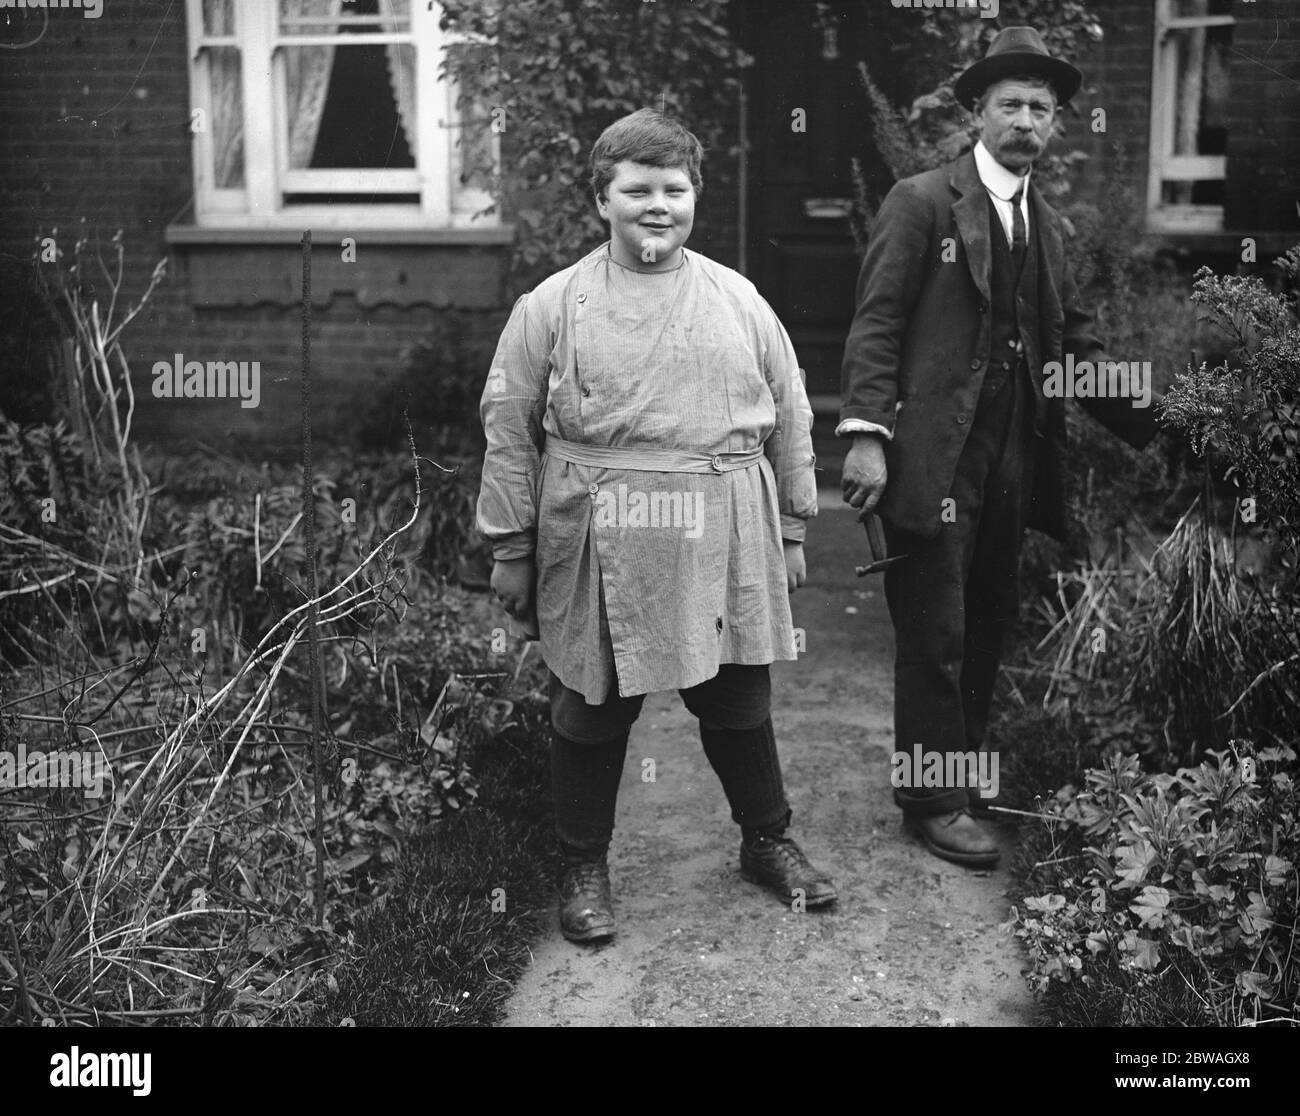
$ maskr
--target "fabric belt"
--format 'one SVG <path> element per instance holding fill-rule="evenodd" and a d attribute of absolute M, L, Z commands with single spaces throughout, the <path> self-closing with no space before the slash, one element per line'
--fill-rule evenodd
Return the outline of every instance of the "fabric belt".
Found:
<path fill-rule="evenodd" d="M 547 434 L 542 454 L 583 466 L 672 473 L 720 473 L 748 468 L 762 459 L 765 454 L 762 447 L 746 452 L 732 452 L 712 455 L 689 451 L 652 449 L 648 448 L 596 446 L 572 442 Z"/>

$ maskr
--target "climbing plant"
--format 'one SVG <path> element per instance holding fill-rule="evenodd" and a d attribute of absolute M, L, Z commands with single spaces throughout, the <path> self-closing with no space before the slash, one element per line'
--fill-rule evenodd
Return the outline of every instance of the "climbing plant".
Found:
<path fill-rule="evenodd" d="M 487 146 L 478 141 L 486 133 L 500 137 L 502 169 L 493 192 L 517 230 L 512 280 L 522 288 L 536 278 L 570 264 L 604 237 L 587 182 L 587 156 L 600 131 L 619 117 L 643 107 L 658 108 L 686 123 L 706 147 L 706 193 L 711 167 L 736 144 L 739 73 L 751 60 L 734 44 L 726 22 L 728 0 L 514 0 L 444 0 L 443 26 L 453 37 L 443 67 L 458 85 L 462 113 L 473 122 L 467 136 L 466 175 L 491 170 Z"/>

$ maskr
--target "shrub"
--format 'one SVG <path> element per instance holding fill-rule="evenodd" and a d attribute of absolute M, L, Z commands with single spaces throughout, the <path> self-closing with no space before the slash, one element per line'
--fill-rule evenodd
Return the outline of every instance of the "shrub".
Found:
<path fill-rule="evenodd" d="M 1088 774 L 1087 791 L 1066 804 L 1056 801 L 1043 813 L 1044 836 L 1032 848 L 1045 858 L 1029 868 L 1023 907 L 1015 906 L 1008 927 L 1026 944 L 1033 962 L 1031 982 L 1044 997 L 1054 1022 L 1131 1026 L 1139 1022 L 1221 1026 L 1291 1016 L 1300 1000 L 1300 933 L 1297 929 L 1300 795 L 1283 765 L 1296 759 L 1291 749 L 1254 749 L 1242 742 L 1236 755 L 1225 754 L 1174 775 L 1143 773 L 1135 756 L 1118 757 Z"/>
<path fill-rule="evenodd" d="M 88 508 L 92 507 L 92 474 L 85 468 L 80 442 L 63 424 L 21 426 L 0 417 L 0 544 L 0 662 L 21 662 L 40 644 L 39 626 L 42 598 L 35 586 L 67 583 L 79 570 L 68 562 L 71 556 L 89 563 L 93 556 L 87 546 Z"/>
<path fill-rule="evenodd" d="M 1170 389 L 1163 410 L 1167 425 L 1211 456 L 1203 491 L 1154 550 L 1124 540 L 1056 575 L 1055 599 L 1039 604 L 1048 629 L 1026 664 L 1016 692 L 1042 698 L 1042 709 L 1002 710 L 994 731 L 1013 744 L 1038 732 L 1051 742 L 1031 756 L 1012 755 L 1004 781 L 1019 806 L 1062 787 L 1025 835 L 1014 870 L 1026 894 L 1010 923 L 1033 957 L 1032 981 L 1052 1022 L 1091 1025 L 1219 1025 L 1293 1017 L 1300 994 L 1295 946 L 1297 835 L 1294 744 L 1300 737 L 1300 607 L 1295 572 L 1298 491 L 1295 464 L 1298 338 L 1292 307 L 1255 278 L 1216 277 L 1204 269 L 1196 278 L 1195 302 L 1231 331 L 1232 347 L 1217 368 L 1191 366 Z M 1244 531 L 1239 512 L 1224 516 L 1215 505 L 1209 470 L 1221 471 L 1255 500 L 1261 524 Z M 1109 523 L 1116 530 L 1134 504 L 1104 472 L 1098 491 L 1125 507 Z M 1076 798 L 1072 785 L 1083 765 L 1087 792 Z M 1292 283 L 1300 251 L 1282 261 Z M 1255 546 L 1262 525 L 1271 546 Z"/>
<path fill-rule="evenodd" d="M 1217 456 L 1230 480 L 1244 496 L 1242 522 L 1259 522 L 1271 531 L 1281 551 L 1281 560 L 1294 578 L 1300 543 L 1300 330 L 1293 302 L 1271 292 L 1257 276 L 1216 276 L 1207 267 L 1197 273 L 1193 298 L 1234 342 L 1231 357 L 1212 369 L 1207 362 L 1180 375 L 1162 405 L 1165 422 L 1188 437 L 1198 452 L 1209 450 Z M 1277 262 L 1291 284 L 1300 276 L 1300 246 L 1296 246 Z"/>
<path fill-rule="evenodd" d="M 495 346 L 495 335 L 474 334 L 464 315 L 441 315 L 428 338 L 404 349 L 399 357 L 397 374 L 368 387 L 357 403 L 361 416 L 357 426 L 357 445 L 364 451 L 401 451 L 406 447 L 408 420 L 420 451 L 442 463 L 451 464 L 482 457 L 484 441 L 477 409 Z"/>
<path fill-rule="evenodd" d="M 0 606 L 28 608 L 20 663 L 0 677 L 0 762 L 13 774 L 19 762 L 65 754 L 69 777 L 5 787 L 0 843 L 0 908 L 21 942 L 22 978 L 0 977 L 0 1020 L 132 1023 L 152 1020 L 234 1023 L 296 1019 L 313 992 L 311 972 L 361 905 L 376 893 L 411 836 L 474 802 L 479 787 L 469 764 L 476 743 L 496 733 L 513 709 L 492 694 L 505 674 L 480 671 L 487 639 L 464 625 L 439 584 L 414 561 L 441 530 L 465 527 L 462 493 L 438 517 L 424 512 L 437 485 L 414 457 L 369 459 L 315 475 L 313 495 L 318 524 L 319 621 L 310 618 L 299 488 L 287 470 L 184 470 L 187 502 L 177 503 L 152 483 L 130 438 L 130 379 L 116 337 L 142 304 L 116 322 L 81 288 L 75 271 L 56 280 L 78 333 L 74 403 L 86 438 L 72 439 L 59 427 L 0 427 L 0 461 L 14 482 L 7 490 Z M 327 704 L 319 766 L 308 759 L 313 730 L 308 708 L 319 694 Z M 313 629 L 321 642 L 321 672 L 313 675 L 301 651 Z M 315 823 L 303 788 L 333 786 Z M 50 493 L 58 506 L 57 533 L 36 512 Z M 98 767 L 103 794 L 82 793 L 86 770 Z"/>
<path fill-rule="evenodd" d="M 1115 673 L 1127 680 L 1122 697 L 1156 723 L 1165 725 L 1172 760 L 1182 763 L 1239 735 L 1284 745 L 1300 739 L 1300 602 L 1295 595 L 1268 589 L 1239 575 L 1232 541 L 1210 524 L 1198 506 L 1191 511 L 1156 551 L 1133 598 L 1117 600 Z"/>
<path fill-rule="evenodd" d="M 535 0 L 526 4 L 487 0 L 443 0 L 444 25 L 464 38 L 448 48 L 446 67 L 459 86 L 462 105 L 478 115 L 483 130 L 492 128 L 494 110 L 511 170 L 498 189 L 518 230 L 512 275 L 519 290 L 527 289 L 537 278 L 567 266 L 605 237 L 589 189 L 586 156 L 598 133 L 619 117 L 643 107 L 660 108 L 684 121 L 707 149 L 727 150 L 738 88 L 737 74 L 749 61 L 733 44 L 725 22 L 726 0 L 697 0 L 689 5 L 661 3 L 608 3 L 604 0 Z M 492 168 L 482 161 L 469 172 L 480 174 Z"/>

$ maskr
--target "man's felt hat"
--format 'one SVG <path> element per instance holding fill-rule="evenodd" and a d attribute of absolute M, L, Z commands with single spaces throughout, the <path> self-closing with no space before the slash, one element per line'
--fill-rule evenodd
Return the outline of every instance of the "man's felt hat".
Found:
<path fill-rule="evenodd" d="M 1078 90 L 1083 80 L 1083 73 L 1070 63 L 1049 54 L 1037 30 L 1028 26 L 1003 28 L 988 49 L 985 57 L 968 67 L 955 82 L 954 92 L 959 104 L 970 109 L 989 86 L 1014 75 L 1029 74 L 1043 77 L 1055 90 L 1059 105 L 1068 102 Z"/>

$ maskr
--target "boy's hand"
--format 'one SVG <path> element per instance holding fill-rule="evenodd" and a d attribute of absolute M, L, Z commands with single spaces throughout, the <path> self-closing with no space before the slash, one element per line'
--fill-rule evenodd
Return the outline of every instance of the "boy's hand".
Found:
<path fill-rule="evenodd" d="M 535 564 L 531 557 L 495 561 L 490 580 L 490 588 L 508 615 L 520 623 L 527 638 L 536 639 L 539 634 L 533 603 L 535 580 Z"/>
<path fill-rule="evenodd" d="M 786 568 L 788 593 L 793 593 L 795 589 L 806 584 L 806 563 L 801 543 L 783 540 L 783 554 Z"/>

